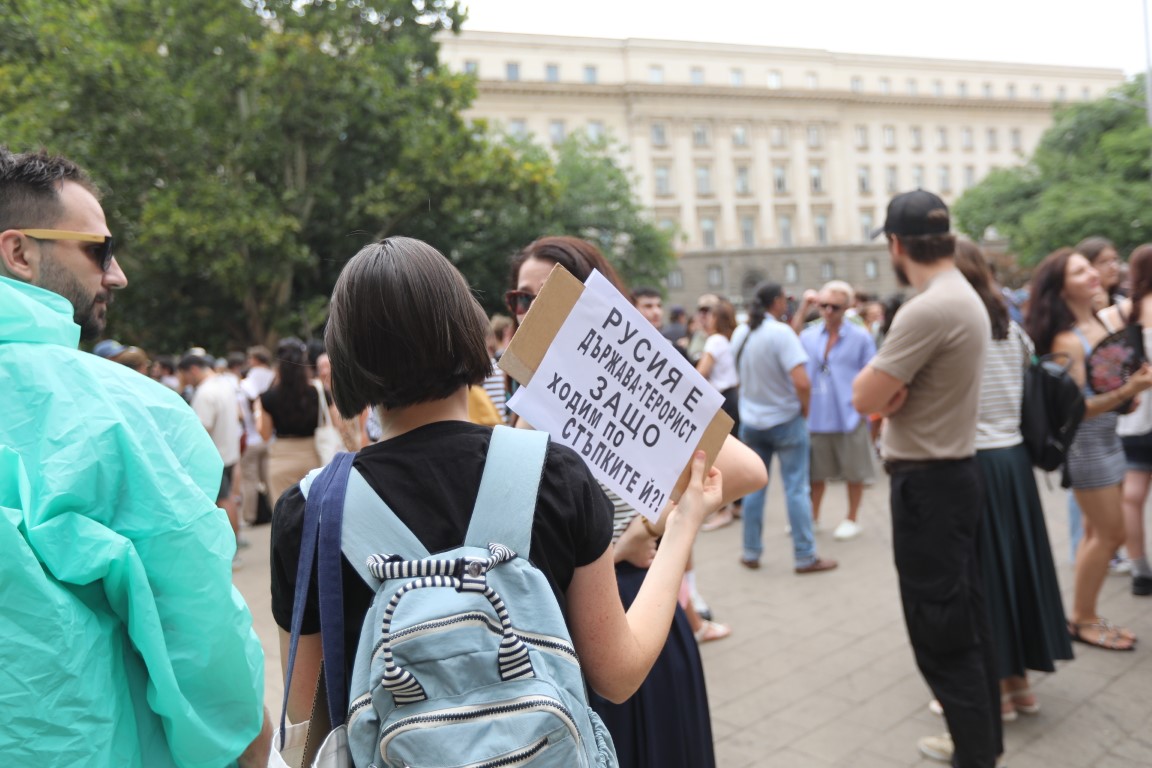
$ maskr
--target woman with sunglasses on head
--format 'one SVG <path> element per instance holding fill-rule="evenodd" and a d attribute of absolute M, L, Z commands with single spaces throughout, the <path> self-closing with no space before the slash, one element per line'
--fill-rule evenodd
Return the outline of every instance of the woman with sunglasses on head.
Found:
<path fill-rule="evenodd" d="M 614 703 L 593 696 L 592 704 L 613 736 L 621 768 L 710 768 L 715 765 L 707 696 L 698 642 L 709 639 L 708 632 L 727 634 L 729 628 L 706 621 L 699 626 L 705 631 L 698 640 L 683 607 L 679 604 L 662 649 L 647 679 L 628 701 Z M 513 258 L 509 298 L 521 302 L 513 306 L 520 322 L 528 310 L 521 297 L 535 297 L 557 263 L 582 282 L 596 269 L 628 297 L 622 282 L 596 245 L 573 237 L 547 237 L 535 240 Z M 664 548 L 664 518 L 655 526 L 611 493 L 614 498 L 613 536 L 616 577 L 619 594 L 625 605 L 633 604 L 650 578 L 653 555 Z M 760 462 L 751 452 L 730 436 L 715 463 L 724 473 L 724 502 L 736 499 L 767 483 Z"/>
<path fill-rule="evenodd" d="M 396 237 L 366 246 L 344 267 L 334 289 L 325 341 L 332 362 L 334 398 L 340 412 L 350 417 L 371 406 L 378 411 L 383 430 L 382 440 L 357 452 L 352 467 L 387 504 L 430 553 L 459 547 L 470 524 L 494 430 L 468 422 L 468 388 L 483 381 L 491 368 L 485 342 L 486 318 L 461 274 L 443 255 L 422 241 Z M 703 452 L 694 456 L 690 483 L 667 520 L 666 545 L 653 559 L 650 582 L 627 611 L 617 596 L 612 567 L 611 506 L 576 451 L 551 442 L 546 450 L 531 530 L 531 561 L 542 571 L 561 606 L 589 688 L 613 701 L 623 701 L 639 687 L 657 656 L 670 621 L 681 574 L 702 517 L 720 501 L 720 470 L 705 472 Z M 305 513 L 305 498 L 296 485 L 279 499 L 272 526 L 272 607 L 286 660 Z M 311 581 L 287 711 L 292 722 L 308 720 L 323 652 L 316 580 Z M 342 559 L 347 657 L 350 665 L 373 594 L 346 559 Z"/>
<path fill-rule="evenodd" d="M 1084 390 L 1086 411 L 1066 459 L 1065 472 L 1086 523 L 1084 537 L 1076 553 L 1074 599 L 1068 628 L 1072 639 L 1106 649 L 1132 651 L 1137 639 L 1131 631 L 1111 624 L 1097 614 L 1097 599 L 1107 573 L 1109 560 L 1124 540 L 1121 486 L 1124 468 L 1122 443 L 1116 432 L 1118 408 L 1152 386 L 1152 370 L 1145 363 L 1122 387 L 1106 393 L 1095 393 L 1087 382 L 1086 360 L 1092 349 L 1110 332 L 1096 315 L 1094 305 L 1101 287 L 1099 275 L 1086 258 L 1068 247 L 1049 254 L 1035 269 L 1031 282 L 1026 328 L 1039 355 L 1052 353 L 1069 362 L 1069 373 Z"/>

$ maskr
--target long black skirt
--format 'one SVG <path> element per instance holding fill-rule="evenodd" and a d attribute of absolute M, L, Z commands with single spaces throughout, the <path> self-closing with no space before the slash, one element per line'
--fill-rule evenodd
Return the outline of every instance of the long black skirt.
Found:
<path fill-rule="evenodd" d="M 1022 444 L 1008 448 L 977 451 L 977 459 L 984 479 L 986 512 L 980 538 L 980 553 L 1000 678 L 1025 675 L 1025 670 L 1054 671 L 1054 661 L 1073 658 L 1057 577 L 1034 473 L 1026 450 Z"/>
<path fill-rule="evenodd" d="M 622 704 L 616 705 L 592 693 L 591 706 L 600 715 L 612 736 L 621 768 L 714 768 L 715 762 L 710 717 L 701 658 L 685 612 L 677 606 L 667 641 L 647 678 L 636 693 Z M 647 571 L 626 563 L 615 566 L 619 590 L 625 608 L 631 607 Z"/>

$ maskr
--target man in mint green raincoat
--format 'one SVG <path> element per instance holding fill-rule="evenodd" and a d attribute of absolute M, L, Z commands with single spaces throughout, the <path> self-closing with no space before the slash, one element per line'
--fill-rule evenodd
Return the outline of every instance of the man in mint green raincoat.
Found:
<path fill-rule="evenodd" d="M 128 283 L 111 253 L 111 238 L 93 186 L 83 171 L 62 157 L 15 155 L 0 147 L 0 474 L 0 760 L 4 765 L 217 768 L 235 763 L 264 764 L 268 755 L 263 700 L 263 656 L 248 609 L 230 582 L 234 540 L 226 517 L 213 503 L 222 470 L 220 457 L 196 417 L 176 393 L 125 367 L 77 350 L 78 339 L 100 334 L 113 291 Z"/>

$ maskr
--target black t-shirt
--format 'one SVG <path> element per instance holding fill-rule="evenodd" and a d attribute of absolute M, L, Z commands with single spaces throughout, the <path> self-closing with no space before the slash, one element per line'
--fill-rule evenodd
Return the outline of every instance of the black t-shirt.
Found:
<path fill-rule="evenodd" d="M 285 437 L 313 437 L 319 418 L 319 400 L 316 387 L 310 384 L 302 404 L 293 404 L 285 401 L 279 387 L 275 386 L 260 395 L 262 409 L 271 417 L 276 436 Z"/>
<path fill-rule="evenodd" d="M 432 554 L 461 546 L 475 505 L 492 429 L 459 421 L 433 423 L 361 450 L 352 465 Z M 612 538 L 612 505 L 576 452 L 564 446 L 549 443 L 532 527 L 530 561 L 544 573 L 561 607 L 575 568 L 595 562 L 606 551 Z M 271 573 L 272 613 L 277 624 L 286 631 L 290 629 L 306 499 L 295 485 L 277 501 L 271 529 Z M 342 574 L 344 601 L 346 657 L 351 666 L 363 621 L 374 594 L 345 559 Z M 314 569 L 303 619 L 302 634 L 314 634 L 320 629 L 316 576 Z"/>

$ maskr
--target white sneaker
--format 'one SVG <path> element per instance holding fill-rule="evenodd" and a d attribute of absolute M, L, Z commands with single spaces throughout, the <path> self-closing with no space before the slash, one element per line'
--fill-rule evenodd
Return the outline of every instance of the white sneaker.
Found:
<path fill-rule="evenodd" d="M 833 535 L 834 539 L 843 541 L 855 538 L 860 532 L 860 528 L 859 524 L 851 520 L 846 519 L 837 526 Z"/>
<path fill-rule="evenodd" d="M 917 745 L 920 752 L 925 756 L 931 759 L 950 764 L 954 753 L 954 746 L 950 734 L 946 733 L 939 736 L 924 737 L 918 740 Z"/>

